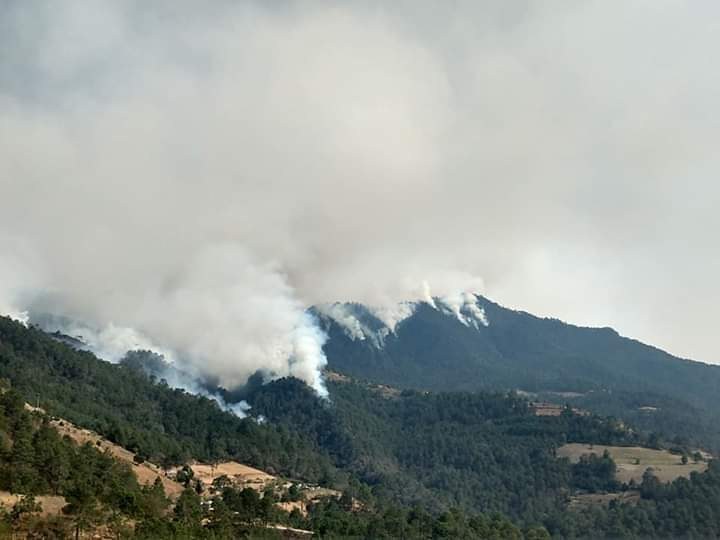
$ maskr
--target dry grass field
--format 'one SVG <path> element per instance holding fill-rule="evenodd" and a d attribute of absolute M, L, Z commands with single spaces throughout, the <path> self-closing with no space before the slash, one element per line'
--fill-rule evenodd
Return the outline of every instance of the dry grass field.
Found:
<path fill-rule="evenodd" d="M 144 485 L 152 485 L 158 477 L 161 480 L 166 493 L 171 499 L 177 498 L 183 490 L 182 485 L 167 477 L 161 469 L 152 463 L 146 462 L 139 464 L 134 462 L 135 454 L 105 439 L 96 433 L 89 430 L 80 428 L 65 420 L 56 419 L 50 423 L 62 435 L 67 435 L 78 444 L 82 445 L 89 442 L 102 451 L 108 450 L 115 458 L 128 463 L 132 468 L 140 483 Z"/>
<path fill-rule="evenodd" d="M 565 457 L 574 463 L 578 461 L 581 455 L 594 453 L 601 456 L 606 448 L 617 465 L 617 479 L 622 482 L 628 482 L 633 478 L 637 484 L 641 482 L 643 474 L 648 468 L 652 468 L 655 475 L 663 482 L 669 482 L 681 476 L 688 477 L 692 471 L 703 472 L 707 467 L 707 463 L 703 462 L 694 463 L 692 459 L 683 466 L 680 456 L 664 450 L 656 450 L 638 447 L 629 447 L 594 445 L 571 443 L 558 448 L 557 457 Z"/>
<path fill-rule="evenodd" d="M 254 468 L 232 461 L 228 461 L 215 464 L 204 464 L 198 463 L 191 465 L 195 479 L 199 480 L 206 486 L 212 485 L 213 481 L 220 477 L 225 476 L 237 486 L 248 487 L 261 491 L 266 485 L 276 481 L 276 477 Z"/>
<path fill-rule="evenodd" d="M 43 495 L 35 497 L 36 502 L 40 504 L 42 509 L 38 514 L 43 517 L 58 515 L 61 514 L 62 509 L 67 503 L 64 497 L 58 496 Z M 4 491 L 0 491 L 0 506 L 9 512 L 22 496 Z"/>

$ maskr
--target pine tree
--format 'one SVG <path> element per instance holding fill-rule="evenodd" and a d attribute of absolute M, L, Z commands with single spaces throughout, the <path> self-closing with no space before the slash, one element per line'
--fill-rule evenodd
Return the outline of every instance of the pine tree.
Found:
<path fill-rule="evenodd" d="M 13 442 L 10 458 L 9 479 L 10 488 L 13 493 L 29 494 L 36 493 L 40 486 L 40 481 L 38 473 L 34 466 L 34 460 L 35 454 L 33 446 L 33 426 L 31 416 L 23 411 L 17 417 L 12 436 Z"/>
<path fill-rule="evenodd" d="M 164 516 L 168 507 L 170 502 L 166 495 L 163 484 L 158 476 L 152 486 L 146 486 L 141 489 L 143 495 L 141 512 L 145 518 L 159 518 Z"/>
<path fill-rule="evenodd" d="M 76 540 L 80 537 L 81 531 L 89 528 L 97 522 L 101 516 L 97 499 L 94 494 L 87 481 L 79 477 L 74 485 L 65 495 L 68 504 L 63 508 L 63 512 L 73 517 L 75 525 L 75 536 Z"/>
<path fill-rule="evenodd" d="M 197 529 L 200 525 L 202 514 L 201 500 L 197 493 L 189 487 L 184 489 L 177 501 L 174 511 L 175 520 L 184 530 L 191 531 Z"/>

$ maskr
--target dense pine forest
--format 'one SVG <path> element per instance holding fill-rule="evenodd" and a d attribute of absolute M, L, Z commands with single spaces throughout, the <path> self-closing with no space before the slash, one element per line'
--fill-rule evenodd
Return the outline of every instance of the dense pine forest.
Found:
<path fill-rule="evenodd" d="M 589 455 L 574 463 L 557 456 L 557 449 L 567 442 L 665 447 L 689 454 L 694 448 L 670 427 L 664 436 L 613 417 L 576 413 L 568 406 L 560 416 L 537 417 L 527 399 L 513 392 L 433 392 L 395 388 L 334 375 L 329 382 L 329 399 L 320 399 L 305 385 L 292 377 L 262 384 L 257 381 L 224 396 L 229 400 L 246 399 L 252 406 L 250 417 L 242 419 L 222 410 L 214 401 L 173 389 L 133 361 L 112 365 L 61 343 L 42 332 L 3 318 L 0 322 L 0 374 L 4 388 L 0 401 L 0 429 L 3 441 L 0 468 L 0 489 L 24 495 L 2 518 L 5 530 L 31 530 L 39 537 L 60 537 L 102 526 L 118 535 L 145 538 L 226 538 L 282 535 L 275 525 L 313 531 L 321 537 L 502 538 L 585 537 L 589 536 L 670 537 L 683 533 L 702 537 L 720 535 L 720 470 L 713 460 L 706 471 L 665 484 L 648 471 L 637 486 L 618 482 L 612 457 Z M 167 467 L 196 460 L 211 462 L 233 459 L 296 481 L 313 482 L 339 490 L 343 496 L 313 503 L 306 515 L 284 511 L 274 504 L 284 494 L 221 486 L 211 498 L 190 481 L 178 500 L 170 501 L 159 484 L 141 486 L 128 467 L 90 445 L 80 446 L 59 436 L 48 424 L 48 417 L 60 417 L 97 432 L 146 459 Z M 579 507 L 569 504 L 574 493 L 637 492 L 637 500 Z M 40 519 L 34 496 L 62 495 L 68 503 L 61 517 Z M 28 402 L 47 412 L 25 410 Z"/>
<path fill-rule="evenodd" d="M 405 388 L 439 392 L 520 390 L 544 399 L 567 401 L 602 415 L 621 417 L 639 428 L 667 436 L 680 437 L 691 443 L 711 449 L 720 449 L 720 367 L 675 357 L 659 349 L 622 336 L 610 328 L 587 328 L 506 308 L 482 296 L 476 296 L 477 305 L 487 319 L 488 325 L 465 325 L 453 316 L 422 302 L 416 305 L 413 314 L 382 338 L 382 345 L 373 339 L 354 340 L 340 323 L 317 311 L 330 338 L 325 347 L 331 369 L 358 379 Z M 343 308 L 369 329 L 385 328 L 383 324 L 362 304 L 344 304 Z"/>

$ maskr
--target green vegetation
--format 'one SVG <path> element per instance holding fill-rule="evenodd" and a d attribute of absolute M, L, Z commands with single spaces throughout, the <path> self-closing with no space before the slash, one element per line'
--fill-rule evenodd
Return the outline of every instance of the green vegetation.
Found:
<path fill-rule="evenodd" d="M 129 467 L 113 459 L 109 454 L 100 452 L 92 445 L 77 446 L 68 439 L 62 437 L 49 425 L 47 417 L 26 411 L 24 399 L 14 390 L 4 388 L 0 396 L 0 438 L 3 442 L 0 452 L 0 490 L 24 494 L 2 521 L 6 529 L 15 529 L 22 525 L 26 526 L 29 518 L 36 534 L 50 534 L 44 529 L 47 524 L 30 516 L 41 509 L 34 496 L 47 494 L 63 496 L 68 503 L 62 510 L 68 516 L 67 523 L 78 531 L 91 528 L 99 523 L 119 522 L 120 518 L 144 519 L 161 517 L 168 503 L 164 498 L 164 493 L 158 494 L 156 489 L 142 488 Z M 158 498 L 164 502 L 157 505 Z"/>
<path fill-rule="evenodd" d="M 573 484 L 578 488 L 593 493 L 619 490 L 619 483 L 616 479 L 616 464 L 610 456 L 609 452 L 605 450 L 601 457 L 594 453 L 581 455 L 579 461 L 572 465 L 572 474 Z"/>
<path fill-rule="evenodd" d="M 490 326 L 469 327 L 425 304 L 419 304 L 414 314 L 397 326 L 396 333 L 386 336 L 382 349 L 374 346 L 372 340 L 352 341 L 337 324 L 319 315 L 331 337 L 325 347 L 331 370 L 357 378 L 404 388 L 438 391 L 505 391 L 520 389 L 532 392 L 570 392 L 581 395 L 560 399 L 602 415 L 620 418 L 646 432 L 655 432 L 662 438 L 682 437 L 691 445 L 720 451 L 720 366 L 713 366 L 676 358 L 656 348 L 622 337 L 610 328 L 581 328 L 553 319 L 544 319 L 504 308 L 483 297 L 477 297 L 487 316 Z M 362 305 L 348 305 L 370 327 L 380 324 Z M 639 409 L 646 406 L 659 407 L 663 414 L 652 414 Z"/>
<path fill-rule="evenodd" d="M 615 446 L 576 444 L 568 444 L 558 449 L 557 456 L 569 458 L 572 463 L 576 463 L 585 455 L 593 453 L 601 457 L 606 451 L 616 464 L 615 476 L 620 483 L 628 483 L 633 481 L 638 485 L 642 480 L 643 474 L 648 468 L 652 468 L 655 475 L 662 481 L 666 482 L 671 481 L 681 476 L 689 477 L 691 472 L 702 472 L 707 468 L 707 464 L 699 454 L 694 456 L 697 460 L 689 458 L 681 452 L 676 453 L 666 450 L 661 450 L 631 446 Z"/>
<path fill-rule="evenodd" d="M 499 512 L 526 523 L 534 523 L 547 513 L 564 508 L 564 494 L 571 486 L 571 469 L 569 463 L 555 458 L 556 448 L 568 441 L 603 441 L 608 444 L 639 442 L 636 436 L 603 419 L 566 414 L 560 417 L 541 418 L 533 415 L 526 401 L 512 395 L 455 393 L 431 394 L 409 391 L 390 399 L 370 387 L 349 383 L 336 383 L 329 386 L 332 402 L 319 407 L 317 398 L 304 384 L 294 379 L 285 379 L 258 387 L 247 396 L 255 409 L 275 424 L 302 431 L 321 449 L 329 454 L 338 468 L 349 471 L 365 485 L 373 496 L 406 506 L 418 505 L 438 512 L 458 506 L 466 511 Z"/>
<path fill-rule="evenodd" d="M 328 459 L 311 448 L 301 435 L 276 426 L 261 426 L 251 420 L 242 420 L 222 410 L 211 400 L 173 389 L 162 383 L 157 384 L 142 371 L 100 361 L 91 353 L 74 350 L 33 328 L 28 329 L 6 318 L 0 318 L 0 377 L 11 381 L 12 385 L 28 402 L 39 405 L 50 413 L 97 432 L 114 442 L 154 462 L 165 465 L 181 464 L 192 458 L 210 462 L 231 458 L 265 470 L 314 481 L 333 477 L 336 473 Z"/>
<path fill-rule="evenodd" d="M 555 534 L 567 537 L 584 536 L 638 537 L 643 538 L 717 538 L 720 534 L 720 466 L 713 460 L 704 474 L 692 473 L 689 479 L 682 477 L 668 484 L 661 483 L 652 473 L 646 473 L 640 488 L 642 497 L 637 504 L 610 504 L 609 508 L 593 508 L 570 514 L 563 519 L 553 518 L 545 524 Z"/>
<path fill-rule="evenodd" d="M 0 318 L 0 374 L 13 388 L 2 395 L 0 422 L 0 487 L 27 495 L 3 520 L 6 526 L 53 530 L 56 537 L 103 523 L 120 535 L 144 538 L 228 538 L 282 535 L 276 525 L 312 530 L 324 537 L 351 536 L 367 538 L 519 538 L 623 536 L 670 537 L 686 534 L 710 537 L 720 535 L 720 468 L 712 461 L 706 471 L 666 484 L 647 472 L 638 486 L 619 484 L 612 454 L 580 458 L 577 463 L 557 457 L 558 448 L 569 442 L 603 445 L 673 446 L 673 439 L 629 429 L 615 419 L 573 414 L 569 408 L 558 417 L 535 417 L 526 400 L 512 393 L 394 391 L 353 381 L 329 383 L 330 401 L 321 400 L 299 381 L 287 378 L 264 385 L 254 384 L 225 397 L 246 398 L 268 421 L 264 425 L 226 413 L 210 400 L 171 389 L 134 365 L 111 365 L 59 343 L 39 331 Z M 210 461 L 230 458 L 301 481 L 314 481 L 341 489 L 343 496 L 310 504 L 308 516 L 282 511 L 274 502 L 299 498 L 297 491 L 257 493 L 223 484 L 209 502 L 203 502 L 191 474 L 186 474 L 186 489 L 174 504 L 168 503 L 160 483 L 141 488 L 129 468 L 89 445 L 78 447 L 52 430 L 41 414 L 25 411 L 23 401 L 37 403 L 48 412 L 94 430 L 160 464 L 181 464 L 192 458 Z M 572 493 L 635 488 L 640 495 L 632 499 L 573 509 L 567 506 Z M 68 504 L 60 520 L 34 518 L 34 495 L 61 494 Z M 687 443 L 676 457 L 693 456 Z"/>
<path fill-rule="evenodd" d="M 109 453 L 101 453 L 91 444 L 77 446 L 68 438 L 61 438 L 49 424 L 47 415 L 26 411 L 23 398 L 15 391 L 6 389 L 0 395 L 0 437 L 4 444 L 0 457 L 0 490 L 24 494 L 8 513 L 0 514 L 0 535 L 21 532 L 41 537 L 70 537 L 104 524 L 118 535 L 150 539 L 175 538 L 235 538 L 247 536 L 280 537 L 273 525 L 312 529 L 329 536 L 350 534 L 370 538 L 395 537 L 397 532 L 415 537 L 473 538 L 497 536 L 522 538 L 521 531 L 502 516 L 469 516 L 457 510 L 434 516 L 420 510 L 410 511 L 391 506 L 371 510 L 349 511 L 353 499 L 329 500 L 312 505 L 308 517 L 283 511 L 276 506 L 277 498 L 272 490 L 260 494 L 251 488 L 239 489 L 227 485 L 205 505 L 187 477 L 188 485 L 169 512 L 170 501 L 166 497 L 160 480 L 151 486 L 141 487 L 128 465 L 117 461 Z M 35 514 L 43 508 L 35 501 L 35 495 L 62 495 L 66 501 L 62 516 L 44 520 Z"/>

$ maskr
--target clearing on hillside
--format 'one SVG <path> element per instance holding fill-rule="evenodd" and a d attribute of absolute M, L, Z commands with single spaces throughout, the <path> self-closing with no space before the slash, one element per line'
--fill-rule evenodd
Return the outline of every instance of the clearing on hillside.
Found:
<path fill-rule="evenodd" d="M 67 503 L 64 497 L 60 496 L 44 495 L 35 496 L 35 501 L 40 504 L 41 508 L 39 515 L 45 517 L 59 515 L 62 513 L 62 509 Z M 6 511 L 11 511 L 12 507 L 18 502 L 22 495 L 12 494 L 6 491 L 0 491 L 0 507 Z"/>
<path fill-rule="evenodd" d="M 227 461 L 214 464 L 204 464 L 200 463 L 192 464 L 191 468 L 194 474 L 195 479 L 200 480 L 205 486 L 209 486 L 219 477 L 225 476 L 236 485 L 243 487 L 250 487 L 260 491 L 267 485 L 277 480 L 276 477 L 257 469 L 232 461 Z"/>
<path fill-rule="evenodd" d="M 627 504 L 636 505 L 640 499 L 640 492 L 636 489 L 623 492 L 615 493 L 586 493 L 573 495 L 570 499 L 569 504 L 569 508 L 580 509 L 590 508 L 598 506 L 603 506 L 608 507 L 612 501 L 618 501 Z"/>
<path fill-rule="evenodd" d="M 149 462 L 135 463 L 135 454 L 124 448 L 111 442 L 92 431 L 81 428 L 64 419 L 53 419 L 50 424 L 63 436 L 68 436 L 79 445 L 89 443 L 94 445 L 101 451 L 109 450 L 113 457 L 130 465 L 138 480 L 143 485 L 152 485 L 158 477 L 162 481 L 166 494 L 173 500 L 177 498 L 183 490 L 183 486 L 167 477 L 159 467 Z"/>
<path fill-rule="evenodd" d="M 160 478 L 167 496 L 174 500 L 179 496 L 183 489 L 182 485 L 169 478 L 161 468 L 149 462 L 137 463 L 135 459 L 135 454 L 124 448 L 111 442 L 93 431 L 79 427 L 62 418 L 53 418 L 50 423 L 58 432 L 62 436 L 69 436 L 77 445 L 91 444 L 101 451 L 109 451 L 113 457 L 130 465 L 140 484 L 145 485 L 152 485 L 156 479 Z M 44 415 L 48 414 L 45 410 L 26 403 L 24 406 L 26 410 Z"/>
<path fill-rule="evenodd" d="M 639 447 L 631 447 L 592 445 L 573 443 L 560 447 L 557 452 L 558 457 L 566 457 L 573 463 L 578 462 L 581 455 L 588 454 L 595 454 L 600 456 L 607 450 L 617 466 L 616 476 L 618 481 L 626 483 L 633 479 L 637 483 L 641 483 L 643 474 L 648 468 L 652 468 L 655 475 L 663 482 L 669 482 L 681 476 L 688 477 L 692 471 L 703 472 L 707 467 L 707 463 L 702 461 L 696 463 L 691 460 L 683 466 L 680 455 L 673 454 L 665 450 L 657 450 Z"/>

